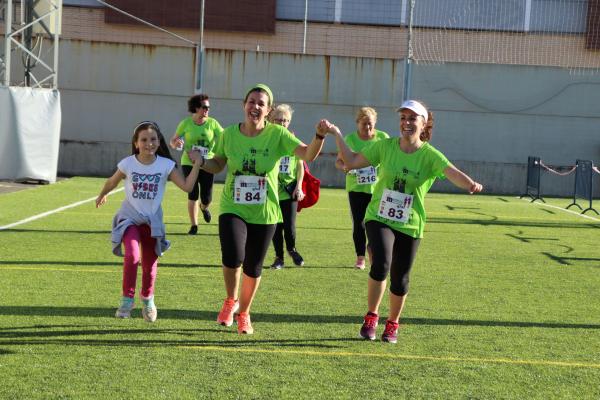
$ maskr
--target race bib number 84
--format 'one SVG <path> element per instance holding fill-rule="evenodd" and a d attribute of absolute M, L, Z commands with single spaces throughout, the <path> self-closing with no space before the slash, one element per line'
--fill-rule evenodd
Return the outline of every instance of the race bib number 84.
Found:
<path fill-rule="evenodd" d="M 246 175 L 235 176 L 234 189 L 234 202 L 238 204 L 262 204 L 265 202 L 267 194 L 267 181 L 266 177 Z"/>
<path fill-rule="evenodd" d="M 401 192 L 385 189 L 382 195 L 379 207 L 378 215 L 389 220 L 396 222 L 406 223 L 409 219 L 413 201 L 413 195 L 409 195 Z"/>

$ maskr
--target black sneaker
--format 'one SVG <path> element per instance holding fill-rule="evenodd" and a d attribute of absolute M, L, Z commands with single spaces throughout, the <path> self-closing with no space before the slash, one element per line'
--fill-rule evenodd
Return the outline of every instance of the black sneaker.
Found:
<path fill-rule="evenodd" d="M 189 235 L 196 235 L 198 231 L 198 226 L 196 225 L 192 225 L 190 228 L 190 230 L 188 232 Z"/>
<path fill-rule="evenodd" d="M 201 210 L 202 212 L 203 218 L 206 223 L 210 223 L 212 217 L 210 211 L 207 209 L 203 209 Z"/>
<path fill-rule="evenodd" d="M 304 265 L 304 261 L 302 256 L 301 256 L 295 249 L 288 252 L 291 257 L 292 258 L 295 265 L 298 266 L 302 266 Z"/>
<path fill-rule="evenodd" d="M 277 257 L 276 257 L 272 265 L 271 264 L 271 269 L 273 269 L 278 270 L 283 268 L 284 266 L 284 262 L 283 258 Z"/>

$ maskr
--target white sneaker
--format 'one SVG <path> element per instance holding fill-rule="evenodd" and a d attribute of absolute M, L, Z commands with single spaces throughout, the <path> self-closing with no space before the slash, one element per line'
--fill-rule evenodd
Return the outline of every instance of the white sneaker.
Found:
<path fill-rule="evenodd" d="M 125 296 L 121 298 L 121 302 L 119 307 L 116 311 L 115 316 L 118 318 L 130 318 L 132 309 L 134 308 L 134 300 L 133 298 L 125 297 Z"/>
<path fill-rule="evenodd" d="M 144 299 L 142 298 L 143 307 L 142 308 L 142 315 L 145 321 L 148 322 L 155 322 L 157 318 L 157 309 L 154 303 L 154 300 L 153 295 L 152 297 L 148 299 Z"/>
<path fill-rule="evenodd" d="M 148 322 L 155 322 L 157 318 L 157 308 L 153 305 L 151 306 L 144 306 L 142 309 L 142 315 L 145 321 Z"/>

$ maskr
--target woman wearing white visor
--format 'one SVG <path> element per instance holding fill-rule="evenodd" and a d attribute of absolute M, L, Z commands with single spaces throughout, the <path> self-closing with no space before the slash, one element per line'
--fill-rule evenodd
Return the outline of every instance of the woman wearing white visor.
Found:
<path fill-rule="evenodd" d="M 426 216 L 424 206 L 424 197 L 437 178 L 447 178 L 455 185 L 471 193 L 482 191 L 482 186 L 451 164 L 443 154 L 428 143 L 431 138 L 433 126 L 433 115 L 420 101 L 406 100 L 397 111 L 400 115 L 400 136 L 381 140 L 357 153 L 353 152 L 346 144 L 340 131 L 335 125 L 329 124 L 328 132 L 335 135 L 338 149 L 347 168 L 362 168 L 372 165 L 379 165 L 379 177 L 365 215 L 366 231 L 373 255 L 368 284 L 368 312 L 365 316 L 359 335 L 367 340 L 374 340 L 379 319 L 379 307 L 385 291 L 387 275 L 390 274 L 390 310 L 382 337 L 383 342 L 396 343 L 399 319 L 408 291 L 410 271 L 423 233 Z"/>

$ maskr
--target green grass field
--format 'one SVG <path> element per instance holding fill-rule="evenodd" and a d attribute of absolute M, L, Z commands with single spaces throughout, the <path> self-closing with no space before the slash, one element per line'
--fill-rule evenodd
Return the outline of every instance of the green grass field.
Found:
<path fill-rule="evenodd" d="M 216 217 L 221 186 L 217 184 L 211 225 L 201 224 L 199 236 L 187 236 L 186 195 L 170 184 L 163 206 L 172 249 L 160 260 L 155 296 L 159 314 L 156 324 L 144 323 L 138 306 L 129 321 L 113 318 L 120 294 L 121 260 L 111 254 L 109 236 L 111 219 L 123 196 L 122 192 L 110 196 L 107 205 L 96 210 L 92 201 L 0 231 L 0 398 L 5 399 L 231 399 L 382 399 L 387 398 L 460 399 L 600 399 L 600 217 L 585 218 L 563 211 L 569 199 L 548 199 L 551 208 L 509 196 L 429 194 L 427 201 L 429 223 L 411 277 L 411 289 L 403 315 L 398 345 L 362 341 L 356 337 L 366 309 L 367 271 L 355 270 L 346 192 L 336 189 L 324 189 L 319 204 L 298 214 L 298 248 L 306 260 L 306 267 L 287 267 L 279 271 L 266 270 L 251 313 L 255 335 L 239 336 L 234 328 L 219 327 L 214 320 L 224 298 Z M 47 186 L 0 195 L 0 227 L 96 196 L 104 179 L 74 178 Z M 384 318 L 387 312 L 387 296 L 381 313 Z M 274 255 L 271 249 L 265 263 L 270 264 Z"/>

